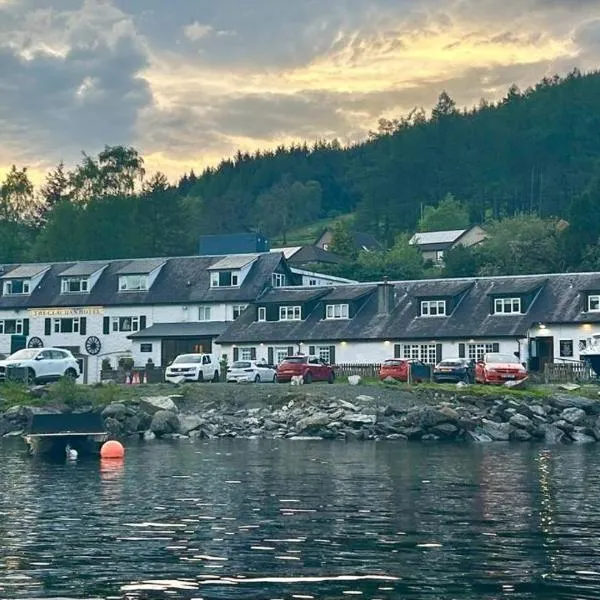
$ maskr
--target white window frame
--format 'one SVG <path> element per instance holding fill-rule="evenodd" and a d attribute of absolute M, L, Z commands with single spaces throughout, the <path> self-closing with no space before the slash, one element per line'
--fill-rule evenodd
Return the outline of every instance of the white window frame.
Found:
<path fill-rule="evenodd" d="M 279 306 L 279 321 L 298 321 L 302 320 L 302 314 L 300 305 L 296 305 L 292 306 Z"/>
<path fill-rule="evenodd" d="M 588 312 L 600 312 L 600 295 L 596 294 L 592 294 L 594 295 L 589 295 L 587 301 L 587 306 Z M 594 305 L 594 307 L 592 307 L 592 302 Z"/>
<path fill-rule="evenodd" d="M 286 276 L 285 274 L 277 273 L 273 273 L 272 276 L 272 286 L 275 287 L 283 287 L 287 285 Z"/>
<path fill-rule="evenodd" d="M 88 293 L 88 285 L 89 281 L 88 278 L 82 277 L 66 277 L 62 278 L 61 285 L 61 294 L 84 293 Z M 78 284 L 76 289 L 71 289 L 71 284 Z"/>
<path fill-rule="evenodd" d="M 131 292 L 148 291 L 148 275 L 121 275 L 119 278 L 119 292 Z"/>
<path fill-rule="evenodd" d="M 330 346 L 320 346 L 316 348 L 316 356 L 328 364 L 330 364 Z"/>
<path fill-rule="evenodd" d="M 199 306 L 198 309 L 198 320 L 202 322 L 212 321 L 211 312 L 211 306 Z"/>
<path fill-rule="evenodd" d="M 0 334 L 6 333 L 10 335 L 14 334 L 18 335 L 23 333 L 23 319 L 5 319 L 0 321 Z M 14 332 L 6 332 L 6 321 L 15 321 L 15 328 Z"/>
<path fill-rule="evenodd" d="M 483 360 L 485 355 L 493 352 L 494 348 L 494 344 L 490 343 L 468 343 L 467 346 L 467 356 L 470 360 L 474 360 L 478 362 Z"/>
<path fill-rule="evenodd" d="M 330 320 L 349 319 L 349 304 L 326 304 L 326 319 Z"/>
<path fill-rule="evenodd" d="M 239 270 L 223 270 L 219 271 L 211 271 L 210 286 L 212 288 L 216 288 L 221 287 L 226 288 L 235 287 L 239 287 L 239 282 L 240 274 Z M 223 273 L 230 273 L 230 285 L 221 285 L 220 280 L 220 275 Z"/>
<path fill-rule="evenodd" d="M 422 300 L 421 303 L 421 316 L 430 317 L 442 316 L 446 316 L 446 300 Z"/>
<path fill-rule="evenodd" d="M 252 352 L 254 348 L 252 347 L 239 347 L 239 356 L 238 360 L 245 361 L 249 361 L 253 360 L 252 357 Z"/>
<path fill-rule="evenodd" d="M 309 278 L 308 285 L 311 286 L 318 286 L 318 283 L 317 279 L 313 278 Z"/>
<path fill-rule="evenodd" d="M 67 334 L 72 333 L 80 333 L 80 317 L 75 317 L 59 318 L 53 318 L 52 329 L 53 333 L 58 333 L 56 334 L 65 333 Z M 72 321 L 72 326 L 71 331 L 63 331 L 62 326 L 63 322 L 68 320 Z"/>
<path fill-rule="evenodd" d="M 232 314 L 233 320 L 235 320 L 246 310 L 247 306 L 247 305 L 243 304 L 239 304 L 237 305 L 233 305 L 232 308 Z"/>
<path fill-rule="evenodd" d="M 402 344 L 402 358 L 407 359 L 418 360 L 429 365 L 435 365 L 437 362 L 437 344 Z"/>
<path fill-rule="evenodd" d="M 257 320 L 260 322 L 264 322 L 267 320 L 266 317 L 266 307 L 262 306 L 258 307 L 258 311 Z"/>
<path fill-rule="evenodd" d="M 520 297 L 512 297 L 508 298 L 494 298 L 494 314 L 501 315 L 522 314 L 522 306 Z"/>
<path fill-rule="evenodd" d="M 122 332 L 127 333 L 131 333 L 136 332 L 140 330 L 140 316 L 113 316 L 111 320 L 111 331 L 114 333 Z M 130 324 L 130 329 L 122 328 L 122 321 L 129 318 Z"/>
<path fill-rule="evenodd" d="M 4 295 L 29 295 L 31 287 L 29 279 L 10 279 L 4 282 L 3 291 Z M 22 292 L 13 292 L 13 284 L 16 280 L 22 283 Z"/>

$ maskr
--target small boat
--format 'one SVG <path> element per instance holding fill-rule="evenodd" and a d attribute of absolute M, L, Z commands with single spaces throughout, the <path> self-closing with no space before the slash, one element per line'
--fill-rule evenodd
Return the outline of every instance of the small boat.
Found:
<path fill-rule="evenodd" d="M 58 413 L 34 414 L 23 437 L 28 447 L 29 453 L 33 455 L 49 455 L 57 457 L 65 457 L 69 460 L 74 460 L 77 456 L 94 455 L 99 455 L 102 444 L 108 439 L 108 433 L 105 428 L 100 414 L 89 412 L 85 413 Z"/>
<path fill-rule="evenodd" d="M 580 359 L 588 363 L 596 374 L 596 375 L 600 376 L 600 335 L 594 335 L 586 340 L 586 347 L 580 351 Z"/>

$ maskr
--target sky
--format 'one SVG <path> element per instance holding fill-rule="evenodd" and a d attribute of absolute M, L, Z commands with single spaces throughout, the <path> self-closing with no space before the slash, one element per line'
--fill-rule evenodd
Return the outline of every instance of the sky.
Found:
<path fill-rule="evenodd" d="M 345 144 L 364 139 L 380 117 L 395 118 L 420 105 L 429 110 L 444 89 L 463 107 L 501 98 L 513 82 L 524 88 L 553 73 L 565 74 L 576 66 L 585 72 L 597 68 L 600 61 L 600 0 L 0 0 L 0 174 L 12 164 L 28 167 L 35 181 L 61 160 L 71 167 L 80 160 L 82 151 L 95 155 L 106 145 L 132 145 L 143 154 L 148 172 L 163 171 L 172 180 L 193 168 L 197 172 L 240 150 L 251 151 L 296 141 L 337 138 Z"/>

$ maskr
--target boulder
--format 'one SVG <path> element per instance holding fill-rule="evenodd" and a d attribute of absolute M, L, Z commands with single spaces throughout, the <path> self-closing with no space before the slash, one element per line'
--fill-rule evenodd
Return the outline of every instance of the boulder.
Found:
<path fill-rule="evenodd" d="M 356 412 L 360 409 L 357 406 L 351 403 L 344 400 L 339 400 L 338 402 L 340 406 L 347 409 Z"/>
<path fill-rule="evenodd" d="M 511 429 L 510 436 L 510 440 L 517 441 L 530 441 L 532 437 L 530 433 L 524 429 L 516 427 L 513 429 Z"/>
<path fill-rule="evenodd" d="M 575 427 L 574 431 L 570 433 L 570 436 L 575 443 L 589 443 L 596 442 L 596 439 L 588 432 L 586 428 L 579 427 Z"/>
<path fill-rule="evenodd" d="M 124 419 L 128 411 L 127 407 L 122 403 L 112 403 L 105 407 L 101 414 L 104 419 L 111 417 L 120 420 Z"/>
<path fill-rule="evenodd" d="M 331 416 L 326 413 L 320 412 L 313 415 L 306 417 L 302 419 L 297 422 L 295 427 L 296 431 L 301 432 L 312 429 L 317 429 L 327 425 L 332 421 Z"/>
<path fill-rule="evenodd" d="M 494 441 L 491 437 L 479 428 L 474 428 L 476 429 L 467 432 L 467 439 L 476 443 L 488 443 Z"/>
<path fill-rule="evenodd" d="M 142 397 L 140 400 L 140 407 L 147 412 L 152 415 L 159 411 L 168 411 L 172 413 L 178 413 L 178 408 L 170 396 L 155 396 L 153 397 Z"/>
<path fill-rule="evenodd" d="M 384 439 L 392 441 L 395 440 L 405 440 L 409 439 L 405 435 L 397 433 L 393 433 L 393 434 L 386 435 Z"/>
<path fill-rule="evenodd" d="M 360 384 L 362 378 L 358 375 L 352 375 L 348 376 L 348 383 L 353 386 L 356 386 Z"/>
<path fill-rule="evenodd" d="M 150 425 L 150 429 L 155 435 L 159 437 L 165 434 L 176 433 L 179 428 L 179 420 L 177 415 L 173 412 L 165 410 L 158 410 L 153 417 Z"/>
<path fill-rule="evenodd" d="M 179 433 L 185 435 L 189 435 L 189 433 L 197 429 L 205 423 L 205 420 L 197 415 L 193 414 L 180 414 L 179 417 Z"/>
<path fill-rule="evenodd" d="M 531 405 L 529 408 L 533 415 L 536 415 L 540 417 L 546 417 L 546 412 L 542 406 L 538 405 Z"/>
<path fill-rule="evenodd" d="M 373 414 L 347 413 L 342 417 L 342 422 L 349 424 L 375 424 L 377 420 L 377 416 Z"/>
<path fill-rule="evenodd" d="M 106 430 L 110 433 L 112 437 L 119 437 L 124 434 L 124 429 L 122 423 L 114 417 L 109 417 L 104 420 L 104 426 Z"/>
<path fill-rule="evenodd" d="M 157 438 L 153 431 L 148 430 L 146 431 L 145 431 L 143 435 L 143 439 L 146 441 L 151 441 Z"/>
<path fill-rule="evenodd" d="M 508 423 L 499 423 L 486 419 L 482 419 L 482 423 L 481 428 L 484 433 L 489 436 L 492 440 L 497 441 L 508 441 L 510 433 L 511 427 Z"/>
<path fill-rule="evenodd" d="M 372 402 L 374 399 L 374 397 L 367 395 L 361 395 L 357 396 L 356 400 L 360 402 Z"/>
<path fill-rule="evenodd" d="M 533 430 L 535 426 L 529 418 L 524 415 L 520 413 L 516 413 L 510 418 L 509 422 L 513 427 L 527 431 Z"/>
<path fill-rule="evenodd" d="M 448 438 L 455 437 L 458 433 L 458 428 L 454 424 L 450 423 L 442 423 L 435 426 L 431 429 L 431 433 L 443 438 Z"/>
<path fill-rule="evenodd" d="M 563 420 L 574 425 L 580 425 L 585 421 L 586 417 L 586 413 L 583 409 L 575 407 L 565 408 L 562 412 L 560 416 Z"/>
<path fill-rule="evenodd" d="M 395 379 L 393 377 L 387 376 L 383 381 L 384 384 L 391 385 L 397 385 L 399 382 Z"/>
<path fill-rule="evenodd" d="M 457 423 L 461 418 L 458 412 L 451 407 L 446 405 L 442 405 L 438 410 L 438 413 L 442 416 L 449 422 L 453 423 Z"/>
<path fill-rule="evenodd" d="M 600 400 L 592 399 L 580 396 L 560 395 L 552 397 L 551 401 L 553 405 L 560 409 L 573 408 L 577 408 L 585 410 L 588 414 L 600 415 Z"/>
<path fill-rule="evenodd" d="M 547 443 L 561 443 L 565 441 L 565 432 L 561 429 L 552 424 L 541 425 L 544 432 L 544 437 Z"/>
<path fill-rule="evenodd" d="M 574 430 L 574 426 L 572 423 L 568 422 L 563 419 L 559 419 L 554 422 L 554 426 L 555 426 L 563 431 L 568 434 L 569 434 Z"/>

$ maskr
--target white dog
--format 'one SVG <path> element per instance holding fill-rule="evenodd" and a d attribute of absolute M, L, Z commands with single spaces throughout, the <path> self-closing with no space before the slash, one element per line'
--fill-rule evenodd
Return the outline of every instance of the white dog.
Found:
<path fill-rule="evenodd" d="M 304 384 L 304 380 L 303 376 L 299 375 L 295 376 L 292 376 L 291 381 L 291 385 L 302 385 Z"/>

